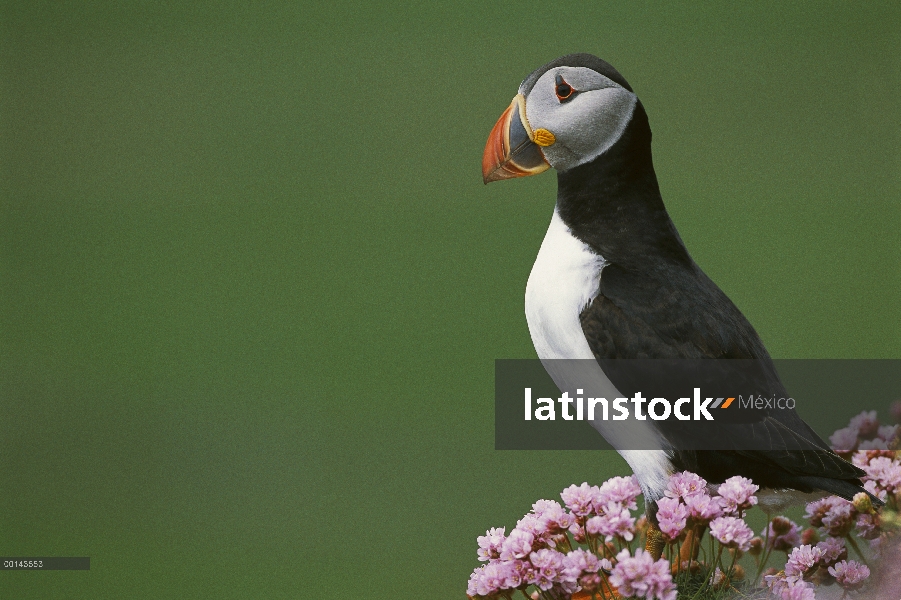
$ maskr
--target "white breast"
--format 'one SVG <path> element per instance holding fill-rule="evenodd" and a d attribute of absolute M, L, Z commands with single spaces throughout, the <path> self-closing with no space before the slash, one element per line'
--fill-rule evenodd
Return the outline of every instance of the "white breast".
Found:
<path fill-rule="evenodd" d="M 545 368 L 560 389 L 572 392 L 581 387 L 587 395 L 611 399 L 623 397 L 600 368 L 585 338 L 579 317 L 583 309 L 597 296 L 605 260 L 574 236 L 555 210 L 554 214 L 530 275 L 526 289 L 525 300 L 526 317 L 535 349 Z M 654 500 L 661 495 L 669 475 L 674 470 L 665 450 L 634 450 L 625 448 L 661 448 L 660 437 L 648 421 L 638 421 L 631 418 L 627 421 L 605 421 L 598 419 L 591 423 L 623 457 L 637 475 L 647 497 Z"/>
<path fill-rule="evenodd" d="M 605 260 L 573 235 L 555 210 L 549 227 L 533 267 L 527 284 L 525 301 L 526 315 L 531 336 L 538 355 L 543 359 L 594 359 L 593 355 L 585 339 L 579 319 L 579 314 L 598 293 L 601 273 Z"/>

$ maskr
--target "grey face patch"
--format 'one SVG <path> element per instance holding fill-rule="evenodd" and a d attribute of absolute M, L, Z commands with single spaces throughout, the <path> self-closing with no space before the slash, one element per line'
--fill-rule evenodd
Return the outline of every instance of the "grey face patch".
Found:
<path fill-rule="evenodd" d="M 550 165 L 559 171 L 564 171 L 592 160 L 611 147 L 620 137 L 631 119 L 638 98 L 634 94 L 600 73 L 584 67 L 555 67 L 547 71 L 537 80 L 526 98 L 526 113 L 528 121 L 533 130 L 541 128 L 549 130 L 556 138 L 555 144 L 541 149 Z M 576 91 L 576 95 L 562 104 L 555 93 L 555 79 L 559 75 Z"/>

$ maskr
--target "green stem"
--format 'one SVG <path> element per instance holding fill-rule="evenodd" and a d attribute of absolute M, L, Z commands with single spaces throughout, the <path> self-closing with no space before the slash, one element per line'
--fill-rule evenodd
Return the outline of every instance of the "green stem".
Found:
<path fill-rule="evenodd" d="M 704 580 L 701 586 L 692 598 L 692 600 L 696 600 L 709 586 L 710 582 L 715 575 L 716 567 L 720 562 L 721 555 L 723 551 L 723 547 L 721 544 L 713 565 L 709 569 L 705 576 Z"/>
<path fill-rule="evenodd" d="M 597 554 L 597 545 L 592 545 L 592 537 L 588 534 L 586 525 L 587 519 L 583 517 L 581 518 L 577 518 L 577 522 L 582 530 L 583 536 L 588 547 L 591 552 Z"/>
<path fill-rule="evenodd" d="M 760 560 L 754 580 L 754 584 L 757 585 L 759 579 L 766 567 L 769 557 L 771 551 L 769 543 L 771 524 L 771 520 L 767 520 L 766 533 L 764 543 L 763 553 Z"/>
<path fill-rule="evenodd" d="M 869 566 L 865 558 L 857 544 L 854 540 L 852 536 L 849 534 L 845 536 L 846 539 L 859 557 L 865 566 L 869 567 Z"/>
<path fill-rule="evenodd" d="M 615 596 L 612 585 L 609 581 L 606 574 L 601 571 L 602 573 L 601 581 L 601 585 L 606 588 L 609 592 L 609 597 L 612 598 Z"/>

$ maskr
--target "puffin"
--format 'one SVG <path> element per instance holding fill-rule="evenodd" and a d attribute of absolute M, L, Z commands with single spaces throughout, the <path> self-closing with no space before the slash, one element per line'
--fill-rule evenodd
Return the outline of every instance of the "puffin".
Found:
<path fill-rule="evenodd" d="M 551 168 L 557 171 L 558 189 L 553 213 L 526 285 L 525 310 L 529 331 L 538 357 L 560 390 L 591 384 L 610 397 L 627 397 L 649 385 L 655 394 L 676 393 L 700 380 L 719 389 L 759 392 L 764 398 L 788 396 L 764 344 L 746 317 L 692 259 L 664 205 L 652 162 L 651 131 L 646 110 L 625 78 L 611 65 L 592 54 L 571 54 L 549 62 L 525 77 L 512 101 L 492 129 L 483 154 L 482 172 L 485 183 L 539 174 Z M 712 486 L 737 475 L 751 479 L 759 488 L 759 504 L 767 513 L 797 503 L 833 494 L 849 500 L 864 491 L 876 507 L 882 503 L 862 488 L 863 471 L 837 455 L 794 410 L 765 409 L 718 411 L 713 423 L 631 418 L 627 424 L 597 418 L 591 423 L 631 467 L 643 492 L 650 527 L 646 548 L 658 558 L 664 544 L 655 515 L 671 474 L 688 470 L 702 477 Z M 724 420 L 719 413 L 742 416 Z"/>

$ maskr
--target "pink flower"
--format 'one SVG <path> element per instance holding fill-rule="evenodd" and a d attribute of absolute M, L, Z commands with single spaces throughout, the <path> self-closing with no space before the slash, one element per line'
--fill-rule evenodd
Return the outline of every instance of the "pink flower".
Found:
<path fill-rule="evenodd" d="M 690 516 L 697 522 L 705 524 L 710 521 L 722 515 L 722 509 L 718 499 L 711 497 L 705 493 L 699 493 L 685 498 L 685 504 L 689 511 Z"/>
<path fill-rule="evenodd" d="M 559 503 L 553 500 L 541 499 L 532 504 L 532 511 L 536 516 L 536 517 L 540 518 L 549 510 L 562 507 Z"/>
<path fill-rule="evenodd" d="M 553 537 L 559 531 L 551 531 L 546 520 L 537 516 L 533 513 L 528 513 L 518 521 L 514 530 L 530 533 L 533 537 L 532 545 L 533 549 L 543 545 L 556 546 Z M 501 558 L 511 558 L 505 556 Z"/>
<path fill-rule="evenodd" d="M 564 555 L 556 550 L 548 549 L 543 549 L 530 553 L 529 559 L 534 569 L 527 578 L 528 583 L 535 585 L 543 590 L 548 590 L 556 583 L 562 581 L 563 561 Z"/>
<path fill-rule="evenodd" d="M 597 499 L 599 492 L 598 486 L 589 486 L 586 481 L 580 486 L 571 485 L 561 492 L 561 497 L 567 507 L 575 515 L 581 517 L 586 516 L 592 512 L 593 504 Z"/>
<path fill-rule="evenodd" d="M 683 499 L 706 492 L 707 481 L 695 474 L 688 471 L 680 472 L 670 476 L 667 488 L 664 493 L 669 498 Z"/>
<path fill-rule="evenodd" d="M 780 516 L 773 519 L 762 533 L 765 539 L 768 537 L 768 548 L 774 550 L 787 552 L 792 548 L 801 543 L 800 533 L 800 529 L 798 525 L 785 517 Z"/>
<path fill-rule="evenodd" d="M 788 585 L 784 572 L 780 573 L 775 573 L 775 569 L 771 568 L 766 572 L 772 572 L 776 574 L 764 574 L 764 580 L 767 586 L 774 595 L 779 595 L 782 589 Z"/>
<path fill-rule="evenodd" d="M 797 582 L 792 582 L 781 589 L 779 596 L 780 600 L 816 600 L 814 589 L 812 585 L 806 582 L 799 581 Z"/>
<path fill-rule="evenodd" d="M 828 572 L 832 575 L 841 586 L 847 590 L 854 590 L 861 587 L 870 574 L 869 568 L 853 560 L 844 560 L 831 567 L 828 568 Z"/>
<path fill-rule="evenodd" d="M 520 586 L 522 582 L 523 574 L 528 570 L 528 563 L 521 560 L 505 561 L 499 563 L 504 567 L 502 585 L 503 589 L 514 589 Z"/>
<path fill-rule="evenodd" d="M 815 501 L 808 504 L 806 508 L 806 516 L 810 523 L 814 527 L 820 527 L 823 525 L 822 521 L 826 514 L 836 506 L 843 504 L 851 505 L 849 502 L 836 496 L 829 496 Z"/>
<path fill-rule="evenodd" d="M 836 431 L 829 438 L 832 448 L 837 451 L 842 452 L 849 452 L 855 450 L 858 444 L 858 439 L 857 430 L 850 428 L 844 428 Z"/>
<path fill-rule="evenodd" d="M 862 539 L 873 540 L 879 537 L 881 533 L 880 526 L 880 520 L 878 515 L 860 514 L 857 518 L 855 525 L 858 534 Z"/>
<path fill-rule="evenodd" d="M 813 585 L 805 581 L 798 576 L 787 576 L 783 573 L 775 575 L 767 575 L 764 578 L 773 595 L 783 600 L 815 600 Z"/>
<path fill-rule="evenodd" d="M 631 541 L 634 536 L 634 530 L 635 520 L 631 515 L 628 509 L 615 502 L 610 502 L 605 506 L 602 514 L 591 518 L 587 521 L 585 526 L 588 533 L 592 535 L 601 535 L 605 536 L 605 541 L 610 541 L 615 537 L 619 537 L 627 541 Z"/>
<path fill-rule="evenodd" d="M 854 510 L 852 504 L 842 499 L 842 503 L 833 505 L 822 518 L 822 526 L 829 535 L 836 537 L 842 537 L 850 532 L 854 524 Z"/>
<path fill-rule="evenodd" d="M 875 439 L 862 441 L 858 446 L 859 450 L 887 450 L 888 448 L 887 444 L 884 440 L 877 438 L 873 438 Z"/>
<path fill-rule="evenodd" d="M 516 588 L 522 583 L 516 565 L 506 562 L 493 562 L 475 569 L 470 578 L 466 593 L 471 596 L 488 596 L 502 590 Z"/>
<path fill-rule="evenodd" d="M 867 474 L 867 478 L 874 480 L 878 483 L 880 487 L 889 491 L 893 491 L 897 489 L 901 489 L 901 463 L 896 459 L 893 460 L 885 456 L 878 456 L 870 460 L 868 465 L 863 467 Z"/>
<path fill-rule="evenodd" d="M 637 549 L 634 556 L 629 556 L 629 550 L 622 550 L 617 556 L 617 564 L 613 569 L 609 579 L 611 583 L 616 587 L 621 595 L 626 597 L 633 596 L 649 600 L 676 600 L 676 590 L 672 580 L 669 563 L 664 558 L 654 561 L 650 555 L 641 549 Z"/>
<path fill-rule="evenodd" d="M 611 502 L 616 502 L 627 508 L 633 510 L 637 509 L 636 498 L 640 495 L 642 491 L 634 475 L 630 477 L 614 477 L 606 481 L 600 486 L 595 505 L 597 513 L 599 508 L 605 506 Z"/>
<path fill-rule="evenodd" d="M 689 512 L 688 507 L 674 498 L 662 497 L 657 502 L 657 511 L 656 515 L 660 530 L 671 540 L 677 538 L 685 528 Z"/>
<path fill-rule="evenodd" d="M 547 527 L 545 523 L 534 514 L 530 513 L 525 515 L 518 521 L 515 529 L 531 533 L 536 539 L 547 532 Z"/>
<path fill-rule="evenodd" d="M 529 532 L 518 529 L 514 529 L 508 537 L 504 541 L 501 547 L 500 558 L 503 560 L 521 559 L 529 555 L 532 551 L 532 545 L 534 542 L 534 536 Z"/>
<path fill-rule="evenodd" d="M 606 520 L 604 516 L 598 515 L 588 519 L 585 524 L 585 529 L 588 534 L 594 536 L 599 535 L 603 529 L 606 529 Z"/>
<path fill-rule="evenodd" d="M 584 573 L 597 573 L 601 567 L 601 562 L 594 553 L 581 549 L 576 549 L 566 554 L 563 560 L 563 572 L 568 580 L 575 581 Z M 608 565 L 610 561 L 606 561 Z"/>
<path fill-rule="evenodd" d="M 863 486 L 866 491 L 872 494 L 880 500 L 885 501 L 887 496 L 887 491 L 879 487 L 875 481 L 871 480 L 865 481 Z"/>
<path fill-rule="evenodd" d="M 470 576 L 467 588 L 467 596 L 473 597 L 481 594 L 479 588 L 481 582 L 482 574 L 484 570 L 484 565 L 475 569 Z"/>
<path fill-rule="evenodd" d="M 611 562 L 607 559 L 598 559 L 594 553 L 581 549 L 576 549 L 566 555 L 563 560 L 563 576 L 564 583 L 575 584 L 575 587 L 580 587 L 584 590 L 590 592 L 597 590 L 601 582 L 599 571 L 603 569 L 609 572 L 612 568 Z"/>
<path fill-rule="evenodd" d="M 743 551 L 747 551 L 750 547 L 750 542 L 753 536 L 753 532 L 743 520 L 729 516 L 715 518 L 710 524 L 710 534 L 721 543 L 726 546 L 732 548 L 738 548 Z"/>
<path fill-rule="evenodd" d="M 858 451 L 853 453 L 851 461 L 856 466 L 862 468 L 868 465 L 870 460 L 874 456 L 871 456 L 871 452 L 865 451 Z"/>
<path fill-rule="evenodd" d="M 816 547 L 823 551 L 820 559 L 820 563 L 827 566 L 832 564 L 847 557 L 847 551 L 844 540 L 840 538 L 829 537 L 818 543 Z"/>
<path fill-rule="evenodd" d="M 824 554 L 824 549 L 808 545 L 803 545 L 793 549 L 785 566 L 785 575 L 789 577 L 794 576 L 802 576 L 820 561 Z"/>
<path fill-rule="evenodd" d="M 533 505 L 533 510 L 546 531 L 556 534 L 569 528 L 574 522 L 574 518 L 572 514 L 566 512 L 560 504 L 555 501 L 544 500 L 540 500 Z"/>
<path fill-rule="evenodd" d="M 863 439 L 870 439 L 876 436 L 879 426 L 879 422 L 877 418 L 877 414 L 875 410 L 872 411 L 864 411 L 852 418 L 849 424 L 849 428 L 857 431 L 859 437 Z"/>
<path fill-rule="evenodd" d="M 865 468 L 874 459 L 878 457 L 885 457 L 893 461 L 896 457 L 895 451 L 883 449 L 862 449 L 852 455 L 852 464 L 861 468 Z"/>
<path fill-rule="evenodd" d="M 897 438 L 899 434 L 899 424 L 892 425 L 880 426 L 877 433 L 878 437 L 887 443 L 893 442 Z"/>
<path fill-rule="evenodd" d="M 733 514 L 742 509 L 745 509 L 757 504 L 757 497 L 753 495 L 758 491 L 759 486 L 753 484 L 752 480 L 739 476 L 735 476 L 726 480 L 718 489 L 724 513 L 729 514 Z"/>
<path fill-rule="evenodd" d="M 498 559 L 500 556 L 500 549 L 505 539 L 505 528 L 493 528 L 486 531 L 486 536 L 478 536 L 477 541 L 479 548 L 477 552 L 480 561 L 487 561 L 493 559 Z"/>

